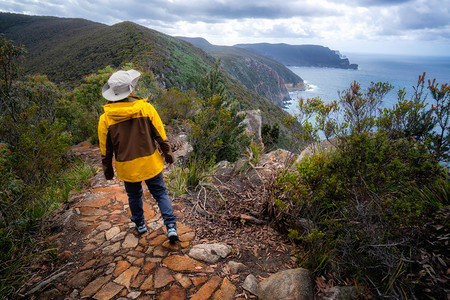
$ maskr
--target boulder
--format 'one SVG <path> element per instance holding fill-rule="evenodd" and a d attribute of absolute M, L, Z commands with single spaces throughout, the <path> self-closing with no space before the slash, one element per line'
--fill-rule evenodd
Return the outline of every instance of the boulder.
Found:
<path fill-rule="evenodd" d="M 245 270 L 248 267 L 241 263 L 233 261 L 229 261 L 227 265 L 229 269 L 231 274 L 236 274 L 240 272 L 241 271 Z"/>
<path fill-rule="evenodd" d="M 279 272 L 271 276 L 265 280 L 259 283 L 257 288 L 256 293 L 260 300 L 314 300 L 313 281 L 310 273 L 308 270 L 301 268 L 296 269 L 292 269 Z"/>
<path fill-rule="evenodd" d="M 258 108 L 258 110 L 252 110 L 239 112 L 238 114 L 246 114 L 246 115 L 245 119 L 241 122 L 247 125 L 246 132 L 247 132 L 254 135 L 260 141 L 262 134 L 261 135 L 262 121 L 261 112 Z"/>
<path fill-rule="evenodd" d="M 242 286 L 243 288 L 251 293 L 256 295 L 258 287 L 258 282 L 255 276 L 251 274 L 247 276 Z"/>

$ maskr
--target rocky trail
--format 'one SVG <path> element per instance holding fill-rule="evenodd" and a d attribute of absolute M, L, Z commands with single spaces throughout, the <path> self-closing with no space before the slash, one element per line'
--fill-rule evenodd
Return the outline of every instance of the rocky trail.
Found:
<path fill-rule="evenodd" d="M 224 222 L 204 218 L 192 212 L 192 201 L 185 198 L 172 198 L 174 210 L 178 218 L 178 233 L 181 240 L 175 244 L 169 244 L 157 205 L 148 191 L 144 187 L 144 208 L 148 232 L 142 235 L 138 233 L 130 219 L 127 196 L 120 180 L 105 180 L 102 172 L 98 172 L 81 193 L 73 193 L 64 209 L 46 223 L 52 234 L 45 241 L 54 244 L 58 251 L 56 262 L 42 268 L 42 274 L 34 274 L 29 280 L 24 293 L 31 299 L 212 299 L 256 299 L 255 294 L 271 295 L 260 283 L 273 276 L 278 281 L 283 274 L 283 284 L 275 282 L 278 287 L 288 284 L 284 289 L 293 290 L 289 280 L 302 276 L 310 277 L 306 270 L 295 269 L 295 260 L 293 250 L 288 241 L 265 224 L 243 218 Z M 99 149 L 88 144 L 77 145 L 74 151 L 97 165 L 100 170 Z M 305 299 L 312 299 L 313 284 L 310 279 L 303 288 Z"/>

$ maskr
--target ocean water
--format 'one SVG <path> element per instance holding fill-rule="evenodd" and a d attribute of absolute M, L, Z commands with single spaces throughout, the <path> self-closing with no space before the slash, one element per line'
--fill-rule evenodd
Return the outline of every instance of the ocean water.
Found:
<path fill-rule="evenodd" d="M 294 115 L 298 110 L 297 105 L 297 99 L 299 96 L 305 98 L 319 97 L 327 103 L 339 99 L 338 92 L 348 89 L 353 81 L 359 82 L 364 91 L 373 82 L 388 82 L 395 87 L 386 95 L 383 101 L 383 107 L 392 107 L 397 101 L 397 93 L 399 89 L 404 88 L 407 93 L 406 99 L 409 99 L 413 94 L 413 88 L 416 84 L 420 75 L 426 72 L 426 79 L 431 79 L 435 78 L 438 83 L 450 83 L 450 57 L 402 56 L 374 55 L 364 54 L 346 54 L 351 63 L 358 63 L 358 70 L 335 69 L 331 68 L 299 67 L 288 67 L 295 73 L 301 77 L 310 87 L 308 90 L 289 93 L 292 100 L 286 107 L 286 111 Z"/>

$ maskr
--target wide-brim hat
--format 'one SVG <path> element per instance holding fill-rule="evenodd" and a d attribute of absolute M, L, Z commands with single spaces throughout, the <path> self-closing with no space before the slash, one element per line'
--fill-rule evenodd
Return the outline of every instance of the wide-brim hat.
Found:
<path fill-rule="evenodd" d="M 104 98 L 110 101 L 118 101 L 127 98 L 133 91 L 136 85 L 141 74 L 135 70 L 130 70 L 126 71 L 120 70 L 111 75 L 107 83 L 103 86 L 102 90 L 102 94 Z"/>

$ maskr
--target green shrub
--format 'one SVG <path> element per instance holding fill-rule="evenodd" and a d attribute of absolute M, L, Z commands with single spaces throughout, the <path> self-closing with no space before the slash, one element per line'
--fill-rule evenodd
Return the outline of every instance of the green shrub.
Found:
<path fill-rule="evenodd" d="M 200 79 L 197 89 L 201 97 L 200 104 L 200 110 L 192 118 L 188 123 L 190 128 L 189 133 L 189 140 L 193 148 L 193 153 L 199 160 L 212 161 L 219 161 L 226 160 L 232 162 L 236 161 L 241 155 L 244 149 L 249 145 L 250 139 L 244 132 L 246 125 L 241 122 L 245 119 L 245 114 L 238 114 L 238 110 L 237 103 L 225 95 L 225 88 L 221 80 L 221 75 L 218 64 L 215 69 Z"/>
<path fill-rule="evenodd" d="M 177 88 L 170 88 L 166 91 L 161 91 L 153 100 L 155 103 L 156 108 L 164 124 L 171 124 L 176 122 L 180 123 L 191 118 L 199 108 L 198 99 L 194 91 L 192 90 L 188 93 L 182 92 Z"/>
<path fill-rule="evenodd" d="M 311 140 L 320 130 L 326 138 L 334 137 L 332 151 L 320 152 L 304 158 L 290 169 L 281 173 L 276 184 L 271 214 L 277 225 L 299 244 L 301 250 L 298 257 L 298 264 L 324 276 L 332 274 L 334 280 L 349 283 L 347 278 L 352 278 L 359 284 L 379 295 L 402 298 L 407 295 L 414 295 L 414 282 L 407 274 L 416 251 L 415 229 L 440 207 L 448 204 L 448 172 L 440 162 L 445 156 L 445 142 L 438 147 L 433 140 L 437 131 L 445 138 L 448 129 L 435 130 L 448 120 L 449 110 L 444 108 L 443 99 L 447 99 L 447 85 L 443 85 L 435 99 L 440 102 L 439 117 L 436 108 L 429 108 L 423 101 L 425 94 L 418 90 L 411 101 L 405 101 L 404 94 L 400 92 L 399 103 L 391 110 L 382 111 L 377 108 L 383 96 L 391 87 L 387 84 L 372 84 L 367 92 L 363 93 L 358 83 L 353 83 L 349 90 L 340 93 L 340 101 L 326 105 L 319 99 L 299 102 L 304 110 L 300 115 L 309 117 L 302 121 L 304 131 L 303 138 Z M 436 88 L 437 84 L 429 83 L 429 89 Z M 424 85 L 422 76 L 418 83 Z M 315 116 L 314 122 L 306 121 Z"/>
<path fill-rule="evenodd" d="M 272 125 L 268 124 L 263 124 L 261 129 L 262 141 L 266 149 L 266 151 L 269 151 L 274 150 L 279 141 L 280 135 L 280 130 L 279 125 L 276 123 Z"/>

